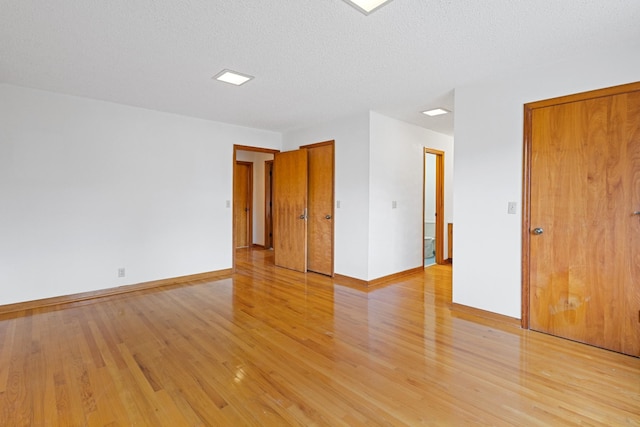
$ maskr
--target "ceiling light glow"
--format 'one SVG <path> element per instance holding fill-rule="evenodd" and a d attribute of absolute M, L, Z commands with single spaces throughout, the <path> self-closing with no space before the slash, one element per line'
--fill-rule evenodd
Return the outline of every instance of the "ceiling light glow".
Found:
<path fill-rule="evenodd" d="M 223 82 L 228 83 L 239 86 L 245 83 L 254 78 L 255 77 L 225 69 L 213 77 L 215 79 Z"/>
<path fill-rule="evenodd" d="M 379 8 L 385 4 L 389 3 L 392 0 L 343 0 L 354 7 L 366 15 L 371 13 Z"/>
<path fill-rule="evenodd" d="M 434 109 L 421 112 L 424 114 L 432 117 L 442 115 L 447 114 L 451 111 L 446 110 L 442 108 L 438 108 Z"/>

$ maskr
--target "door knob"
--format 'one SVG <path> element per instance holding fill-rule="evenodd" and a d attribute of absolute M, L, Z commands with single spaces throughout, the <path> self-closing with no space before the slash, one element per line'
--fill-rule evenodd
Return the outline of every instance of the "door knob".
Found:
<path fill-rule="evenodd" d="M 640 215 L 640 211 L 635 211 L 637 212 L 633 212 L 633 215 Z"/>
<path fill-rule="evenodd" d="M 534 228 L 533 230 L 533 234 L 538 235 L 539 235 L 543 234 L 544 230 L 543 229 L 538 227 L 539 228 Z"/>
<path fill-rule="evenodd" d="M 333 217 L 329 214 L 327 214 L 325 217 L 325 219 L 329 220 Z"/>

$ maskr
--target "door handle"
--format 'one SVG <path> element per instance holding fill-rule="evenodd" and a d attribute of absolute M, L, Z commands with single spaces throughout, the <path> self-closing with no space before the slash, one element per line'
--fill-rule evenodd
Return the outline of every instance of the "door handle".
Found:
<path fill-rule="evenodd" d="M 327 214 L 325 217 L 325 219 L 329 220 L 333 217 L 329 214 Z"/>
<path fill-rule="evenodd" d="M 637 212 L 633 212 L 633 215 L 640 215 L 640 211 L 635 211 Z"/>
<path fill-rule="evenodd" d="M 538 227 L 539 228 L 534 228 L 533 230 L 533 234 L 538 235 L 539 235 L 543 234 L 544 230 L 543 229 Z"/>

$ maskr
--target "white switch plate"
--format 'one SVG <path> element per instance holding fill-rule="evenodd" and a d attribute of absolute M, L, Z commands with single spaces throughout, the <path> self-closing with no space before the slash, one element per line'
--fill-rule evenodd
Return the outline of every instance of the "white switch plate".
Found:
<path fill-rule="evenodd" d="M 396 209 L 397 207 L 397 201 L 392 201 L 392 209 Z"/>
<path fill-rule="evenodd" d="M 339 199 L 336 203 L 336 207 L 339 208 L 341 208 L 341 202 Z"/>
<path fill-rule="evenodd" d="M 517 210 L 517 202 L 508 202 L 508 214 L 516 214 Z"/>
<path fill-rule="evenodd" d="M 230 200 L 226 200 L 226 208 L 230 208 L 231 204 Z"/>

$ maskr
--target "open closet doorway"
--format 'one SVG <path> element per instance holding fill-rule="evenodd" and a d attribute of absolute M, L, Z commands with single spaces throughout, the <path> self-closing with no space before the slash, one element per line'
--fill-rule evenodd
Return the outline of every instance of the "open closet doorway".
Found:
<path fill-rule="evenodd" d="M 249 250 L 253 248 L 270 248 L 272 244 L 270 237 L 272 232 L 270 228 L 271 212 L 269 204 L 272 194 L 269 173 L 270 166 L 273 162 L 274 156 L 279 150 L 237 145 L 234 145 L 233 156 L 233 210 L 232 217 L 233 267 L 235 272 L 236 262 L 236 249 L 243 248 L 242 250 Z M 246 178 L 247 182 L 243 182 Z"/>
<path fill-rule="evenodd" d="M 436 264 L 444 264 L 444 223 L 444 152 L 428 148 L 424 148 L 423 201 L 423 227 L 422 231 L 423 245 L 423 258 L 425 267 Z"/>

